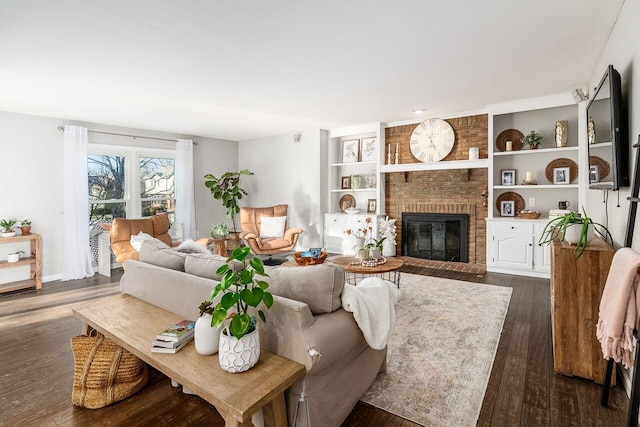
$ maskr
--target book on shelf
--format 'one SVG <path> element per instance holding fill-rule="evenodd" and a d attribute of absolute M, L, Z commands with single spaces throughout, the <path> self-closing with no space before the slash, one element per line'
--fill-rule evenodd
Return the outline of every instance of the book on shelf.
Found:
<path fill-rule="evenodd" d="M 179 342 L 189 337 L 192 337 L 194 333 L 195 322 L 190 320 L 181 320 L 181 321 L 169 327 L 163 331 L 159 333 L 156 337 L 157 340 Z"/>
<path fill-rule="evenodd" d="M 156 339 L 152 341 L 152 345 L 155 347 L 174 348 L 179 345 L 187 339 L 185 336 L 185 338 L 179 341 L 172 341 L 162 340 Z"/>
<path fill-rule="evenodd" d="M 151 352 L 158 353 L 167 353 L 172 354 L 177 352 L 181 349 L 188 343 L 190 342 L 193 337 L 192 335 L 190 338 L 185 339 L 177 344 L 176 346 L 171 348 L 153 345 L 151 348 Z"/>

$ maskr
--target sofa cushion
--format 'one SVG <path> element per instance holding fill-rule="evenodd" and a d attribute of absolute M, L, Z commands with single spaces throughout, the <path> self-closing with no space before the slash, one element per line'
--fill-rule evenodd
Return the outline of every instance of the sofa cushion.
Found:
<path fill-rule="evenodd" d="M 271 276 L 263 279 L 269 283 L 269 292 L 276 295 L 306 303 L 313 314 L 329 313 L 341 308 L 341 301 L 340 296 L 344 287 L 344 270 L 341 266 L 330 264 L 317 265 L 300 267 L 267 267 L 266 271 Z"/>
<path fill-rule="evenodd" d="M 180 271 L 184 271 L 184 266 L 186 254 L 177 252 L 160 240 L 155 239 L 153 240 L 144 241 L 139 252 L 139 261 L 155 265 L 162 267 Z"/>
<path fill-rule="evenodd" d="M 185 258 L 184 271 L 189 274 L 196 276 L 220 281 L 222 277 L 215 274 L 218 268 L 226 263 L 226 258 L 218 255 L 191 254 Z"/>

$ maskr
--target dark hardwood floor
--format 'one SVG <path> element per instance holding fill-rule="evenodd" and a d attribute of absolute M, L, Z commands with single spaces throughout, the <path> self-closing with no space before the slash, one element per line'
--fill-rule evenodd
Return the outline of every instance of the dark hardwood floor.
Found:
<path fill-rule="evenodd" d="M 151 368 L 149 384 L 132 397 L 107 408 L 95 410 L 74 407 L 71 402 L 73 359 L 69 344 L 70 338 L 81 331 L 81 322 L 71 315 L 70 306 L 77 302 L 119 293 L 116 283 L 123 272 L 115 269 L 111 278 L 100 276 L 78 281 L 45 283 L 42 290 L 16 292 L 0 296 L 0 426 L 127 426 L 190 425 L 224 426 L 224 422 L 214 408 L 196 396 L 183 394 L 180 389 L 172 388 L 167 377 Z M 555 375 L 553 371 L 548 280 L 490 273 L 479 275 L 405 266 L 402 271 L 467 281 L 513 287 L 513 292 L 478 422 L 478 426 L 625 426 L 628 400 L 621 386 L 612 389 L 609 408 L 599 406 L 601 387 L 589 381 Z M 386 426 L 409 427 L 415 424 L 359 401 L 343 426 Z M 455 361 L 442 361 L 442 369 L 455 369 Z"/>

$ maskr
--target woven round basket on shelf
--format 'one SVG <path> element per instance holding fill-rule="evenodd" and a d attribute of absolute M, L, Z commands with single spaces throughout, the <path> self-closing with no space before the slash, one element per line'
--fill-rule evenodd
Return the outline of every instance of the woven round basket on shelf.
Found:
<path fill-rule="evenodd" d="M 545 175 L 549 182 L 554 183 L 554 169 L 559 168 L 569 168 L 569 183 L 571 183 L 577 178 L 578 174 L 578 167 L 576 163 L 572 160 L 567 158 L 560 158 L 552 161 L 547 165 L 545 171 Z"/>
<path fill-rule="evenodd" d="M 610 166 L 608 162 L 601 158 L 597 156 L 589 156 L 589 164 L 590 166 L 594 165 L 598 167 L 598 180 L 601 181 L 610 173 Z"/>
<path fill-rule="evenodd" d="M 502 204 L 503 201 L 514 201 L 514 216 L 518 215 L 523 210 L 525 205 L 524 200 L 522 196 L 515 192 L 506 192 L 498 196 L 496 200 L 496 208 L 498 212 L 501 212 Z"/>
<path fill-rule="evenodd" d="M 297 264 L 301 266 L 316 265 L 324 263 L 328 255 L 328 253 L 324 251 L 320 251 L 322 252 L 318 258 L 308 257 L 302 257 L 301 254 L 303 252 L 296 252 L 292 254 Z"/>
<path fill-rule="evenodd" d="M 506 141 L 512 141 L 512 151 L 516 151 L 521 150 L 522 146 L 521 139 L 525 136 L 519 130 L 515 129 L 507 129 L 499 134 L 496 140 L 496 145 L 497 149 L 501 152 L 506 152 Z"/>
<path fill-rule="evenodd" d="M 521 218 L 526 219 L 536 219 L 541 216 L 540 212 L 520 212 L 518 216 Z"/>

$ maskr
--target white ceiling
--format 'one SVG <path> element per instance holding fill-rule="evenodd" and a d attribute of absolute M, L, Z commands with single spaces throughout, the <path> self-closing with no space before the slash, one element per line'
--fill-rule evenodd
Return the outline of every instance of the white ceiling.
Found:
<path fill-rule="evenodd" d="M 561 93 L 587 84 L 624 0 L 468 0 L 446 1 L 318 0 L 152 1 L 130 0 L 91 1 L 69 0 L 0 0 L 0 110 L 241 141 L 317 128 L 327 129 L 380 121 L 389 122 L 415 118 L 414 108 L 427 108 L 426 117 L 480 109 L 491 104 Z"/>

